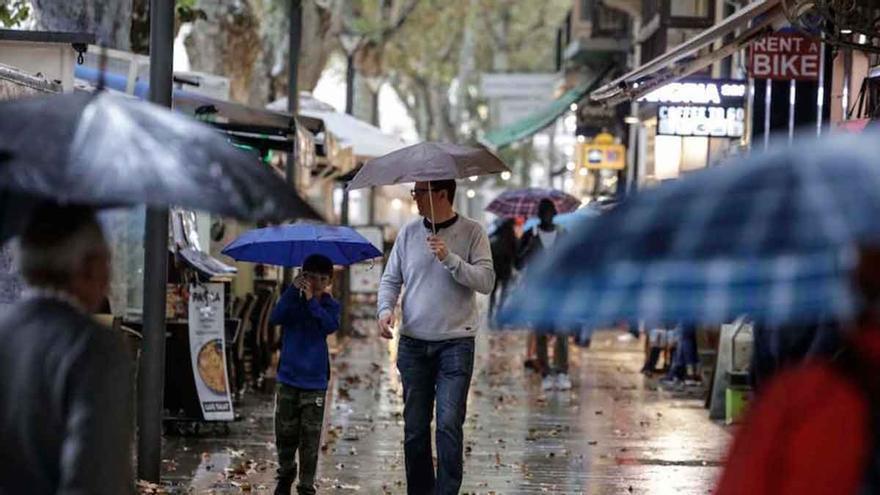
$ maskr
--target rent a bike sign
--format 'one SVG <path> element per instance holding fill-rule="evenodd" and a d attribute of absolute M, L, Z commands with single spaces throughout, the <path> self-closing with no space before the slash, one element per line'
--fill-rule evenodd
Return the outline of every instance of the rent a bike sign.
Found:
<path fill-rule="evenodd" d="M 782 31 L 769 34 L 752 42 L 749 48 L 749 57 L 748 70 L 749 76 L 759 79 L 786 80 L 814 80 L 818 78 L 820 67 L 821 44 L 818 40 L 794 31 Z"/>

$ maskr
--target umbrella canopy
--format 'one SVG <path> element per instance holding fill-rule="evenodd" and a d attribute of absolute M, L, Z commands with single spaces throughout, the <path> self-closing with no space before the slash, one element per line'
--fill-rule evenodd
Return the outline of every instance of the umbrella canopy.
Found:
<path fill-rule="evenodd" d="M 77 93 L 10 101 L 0 104 L 0 157 L 0 189 L 47 197 L 61 203 L 75 203 L 102 206 L 141 204 L 164 207 L 171 205 L 207 211 L 248 220 L 305 217 L 319 218 L 318 214 L 279 177 L 255 157 L 235 148 L 219 133 L 207 125 L 152 104 L 103 92 L 93 94 Z"/>
<path fill-rule="evenodd" d="M 497 197 L 486 207 L 486 211 L 504 217 L 532 217 L 537 216 L 539 203 L 545 199 L 551 200 L 554 204 L 558 213 L 567 213 L 577 210 L 582 202 L 572 195 L 554 189 L 530 187 L 521 189 L 505 191 Z"/>
<path fill-rule="evenodd" d="M 596 209 L 592 207 L 583 207 L 568 213 L 559 214 L 554 217 L 554 224 L 570 229 L 575 227 L 587 220 L 599 216 L 600 212 Z M 523 230 L 526 231 L 539 225 L 540 221 L 537 217 L 531 217 L 523 224 Z"/>
<path fill-rule="evenodd" d="M 318 254 L 326 256 L 336 265 L 347 265 L 382 256 L 382 252 L 351 227 L 316 224 L 293 224 L 253 230 L 246 232 L 225 247 L 222 252 L 236 260 L 292 267 L 301 265 L 308 256 Z"/>
<path fill-rule="evenodd" d="M 580 325 L 595 326 L 624 321 L 719 323 L 744 314 L 765 325 L 806 324 L 830 320 L 847 321 L 857 310 L 857 300 L 849 287 L 849 272 L 855 263 L 853 245 L 880 241 L 880 167 L 876 164 L 880 148 L 880 136 L 872 133 L 865 135 L 840 135 L 791 147 L 782 146 L 728 165 L 709 169 L 639 195 L 594 220 L 568 237 L 553 254 L 538 261 L 525 278 L 523 289 L 511 297 L 499 320 L 503 324 L 530 324 L 551 328 L 575 328 Z"/>
<path fill-rule="evenodd" d="M 447 180 L 505 172 L 510 170 L 497 156 L 485 149 L 446 143 L 425 142 L 403 148 L 378 158 L 370 160 L 365 164 L 348 185 L 350 190 L 368 187 L 422 181 Z"/>

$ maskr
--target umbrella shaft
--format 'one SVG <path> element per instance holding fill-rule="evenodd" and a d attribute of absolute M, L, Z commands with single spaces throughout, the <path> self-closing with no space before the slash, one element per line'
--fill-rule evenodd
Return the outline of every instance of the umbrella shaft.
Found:
<path fill-rule="evenodd" d="M 437 233 L 436 228 L 436 221 L 433 202 L 431 181 L 428 181 L 428 193 L 430 209 L 431 217 L 432 234 L 436 236 Z"/>

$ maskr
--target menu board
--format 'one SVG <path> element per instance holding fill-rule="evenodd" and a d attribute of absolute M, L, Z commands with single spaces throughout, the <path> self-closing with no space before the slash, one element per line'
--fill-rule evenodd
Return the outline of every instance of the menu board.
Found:
<path fill-rule="evenodd" d="M 206 283 L 204 284 L 191 284 L 189 294 L 189 330 L 190 352 L 194 379 L 204 419 L 209 421 L 216 420 L 234 420 L 234 415 L 226 363 L 225 340 L 224 292 L 222 283 Z"/>

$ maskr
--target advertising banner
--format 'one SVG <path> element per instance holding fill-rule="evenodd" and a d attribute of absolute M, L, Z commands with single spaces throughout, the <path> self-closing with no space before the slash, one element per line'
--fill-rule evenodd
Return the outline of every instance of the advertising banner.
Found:
<path fill-rule="evenodd" d="M 744 131 L 746 83 L 742 80 L 722 79 L 690 78 L 677 82 L 668 84 L 650 93 L 639 101 L 657 102 L 657 135 L 694 136 L 737 138 L 742 136 Z"/>
<path fill-rule="evenodd" d="M 770 34 L 751 43 L 749 50 L 748 74 L 753 78 L 780 80 L 816 80 L 819 74 L 821 45 L 819 40 L 805 36 L 798 32 L 779 32 Z"/>
<path fill-rule="evenodd" d="M 224 288 L 222 283 L 190 284 L 189 305 L 189 330 L 190 352 L 194 379 L 204 420 L 234 420 L 234 415 L 227 371 L 225 348 Z"/>

